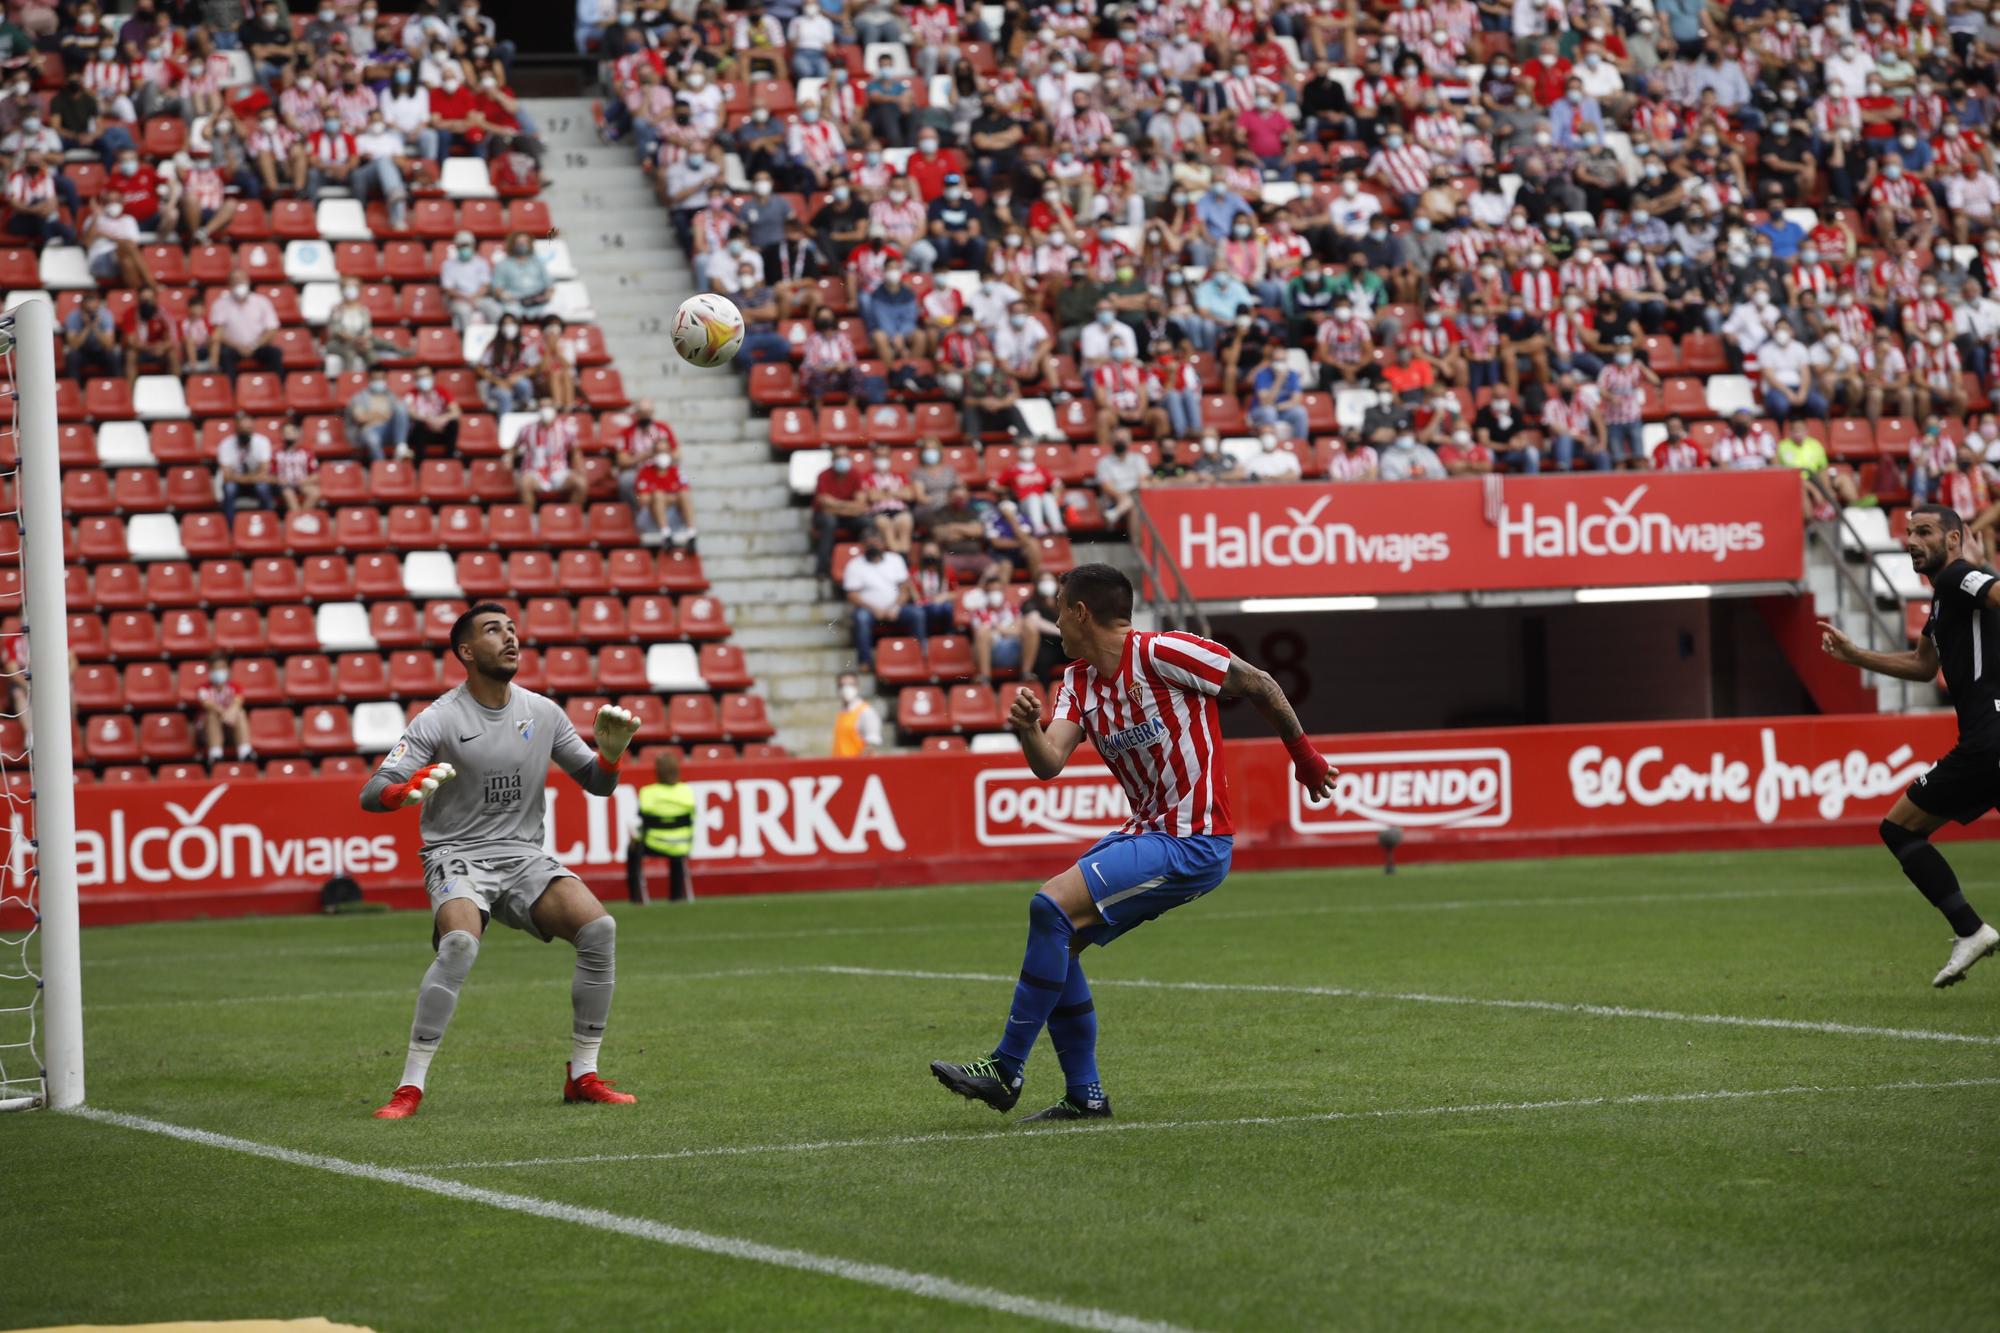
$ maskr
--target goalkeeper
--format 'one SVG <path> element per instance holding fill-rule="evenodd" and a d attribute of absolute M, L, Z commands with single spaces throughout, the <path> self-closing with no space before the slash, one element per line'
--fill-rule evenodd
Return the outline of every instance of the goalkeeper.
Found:
<path fill-rule="evenodd" d="M 636 1097 L 615 1090 L 598 1075 L 598 1057 L 612 1002 L 616 923 L 576 876 L 544 851 L 544 785 L 552 762 L 592 795 L 609 796 L 618 784 L 617 767 L 638 724 L 631 713 L 607 705 L 595 715 L 595 754 L 554 701 L 511 684 L 520 662 L 517 628 L 504 607 L 491 602 L 476 604 L 454 623 L 449 645 L 469 677 L 415 718 L 360 793 L 363 810 L 382 813 L 421 804 L 422 862 L 434 920 L 434 958 L 420 984 L 403 1077 L 391 1100 L 373 1114 L 390 1120 L 414 1115 L 423 1097 L 426 1075 L 475 959 L 486 923 L 493 917 L 544 942 L 558 936 L 574 945 L 572 1052 L 563 1090 L 565 1102 L 633 1103 Z"/>

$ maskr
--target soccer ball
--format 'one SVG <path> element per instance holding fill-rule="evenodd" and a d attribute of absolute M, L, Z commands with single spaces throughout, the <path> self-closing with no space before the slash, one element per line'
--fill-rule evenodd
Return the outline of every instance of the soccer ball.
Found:
<path fill-rule="evenodd" d="M 739 309 L 725 297 L 714 294 L 701 294 L 690 298 L 680 306 L 673 323 L 672 338 L 676 349 L 683 358 L 696 366 L 711 368 L 727 364 L 736 354 L 744 338 L 745 322 Z"/>

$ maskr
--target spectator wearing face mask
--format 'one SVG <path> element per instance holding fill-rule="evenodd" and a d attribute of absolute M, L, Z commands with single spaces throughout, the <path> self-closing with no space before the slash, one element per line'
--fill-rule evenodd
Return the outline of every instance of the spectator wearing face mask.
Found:
<path fill-rule="evenodd" d="M 1034 663 L 1039 650 L 1040 632 L 1017 611 L 1007 586 L 995 568 L 983 576 L 979 584 L 960 599 L 966 615 L 977 681 L 990 685 L 996 670 L 1012 674 Z"/>
<path fill-rule="evenodd" d="M 1020 394 L 1018 383 L 991 350 L 981 350 L 964 376 L 960 401 L 961 423 L 968 439 L 977 440 L 987 432 L 997 429 L 1005 430 L 1012 440 L 1026 440 L 1033 434 L 1019 408 Z"/>
<path fill-rule="evenodd" d="M 1013 463 L 999 477 L 999 485 L 1004 494 L 1017 504 L 1029 532 L 1037 536 L 1065 533 L 1066 528 L 1062 515 L 1062 482 L 1045 467 L 1035 446 L 1029 445 L 1017 450 Z"/>
<path fill-rule="evenodd" d="M 492 287 L 493 265 L 477 249 L 474 238 L 469 231 L 459 231 L 454 238 L 453 247 L 440 268 L 440 285 L 450 306 L 454 328 L 463 331 L 471 322 L 496 322 L 502 314 L 501 302 Z"/>
<path fill-rule="evenodd" d="M 347 278 L 342 283 L 340 303 L 329 313 L 325 335 L 325 373 L 333 379 L 349 370 L 364 370 L 372 367 L 382 355 L 399 356 L 403 351 L 396 344 L 375 338 L 370 308 L 363 298 L 362 286 L 358 280 Z"/>
<path fill-rule="evenodd" d="M 108 194 L 99 198 L 83 222 L 83 240 L 90 272 L 102 285 L 116 284 L 158 296 L 159 286 L 148 270 L 139 247 L 141 229 L 138 220 L 128 213 L 121 198 Z"/>
<path fill-rule="evenodd" d="M 250 742 L 250 730 L 243 699 L 231 682 L 230 666 L 227 659 L 218 655 L 210 661 L 206 680 L 197 691 L 196 704 L 208 762 L 219 763 L 225 759 L 225 742 L 233 743 L 237 761 L 248 762 L 256 756 Z"/>
<path fill-rule="evenodd" d="M 893 264 L 886 269 L 882 284 L 860 302 L 876 355 L 885 362 L 922 358 L 929 353 L 930 335 L 919 327 L 920 297 L 906 281 L 901 265 Z"/>
<path fill-rule="evenodd" d="M 406 177 L 415 167 L 403 134 L 388 123 L 384 112 L 378 109 L 369 112 L 362 131 L 354 140 L 360 163 L 349 178 L 355 196 L 365 202 L 374 196 L 386 201 L 391 231 L 403 231 L 406 225 L 410 200 Z"/>
<path fill-rule="evenodd" d="M 634 478 L 634 491 L 639 504 L 651 518 L 655 529 L 667 544 L 678 549 L 693 550 L 698 536 L 690 491 L 681 468 L 679 456 L 670 431 L 661 436 L 662 425 L 650 421 L 650 405 L 647 405 L 653 452 L 639 461 Z M 635 420 L 633 431 L 641 424 Z"/>
<path fill-rule="evenodd" d="M 12 213 L 7 223 L 7 233 L 43 244 L 74 244 L 75 234 L 63 217 L 65 185 L 69 194 L 74 195 L 74 186 L 59 175 L 47 154 L 28 151 L 7 178 L 4 198 Z"/>
<path fill-rule="evenodd" d="M 860 487 L 860 497 L 867 505 L 874 532 L 889 552 L 908 558 L 914 531 L 914 516 L 911 506 L 916 494 L 908 479 L 896 472 L 889 447 L 877 444 L 872 450 Z"/>
<path fill-rule="evenodd" d="M 527 409 L 534 401 L 534 372 L 540 356 L 540 338 L 524 333 L 520 320 L 511 314 L 500 319 L 496 335 L 485 349 L 474 369 L 479 379 L 479 390 L 488 410 L 496 415 Z"/>
<path fill-rule="evenodd" d="M 317 456 L 304 442 L 299 425 L 293 421 L 287 421 L 282 427 L 280 445 L 272 461 L 272 471 L 280 498 L 287 514 L 316 510 L 320 507 L 320 494 L 317 473 L 319 465 Z"/>
<path fill-rule="evenodd" d="M 372 462 L 391 458 L 408 459 L 409 416 L 405 405 L 389 389 L 386 372 L 376 367 L 370 373 L 367 383 L 348 403 L 344 417 L 349 443 Z"/>
<path fill-rule="evenodd" d="M 903 556 L 886 548 L 879 534 L 871 529 L 864 537 L 862 554 L 848 561 L 842 576 L 842 592 L 852 609 L 855 655 L 862 671 L 872 671 L 875 639 L 880 631 L 912 635 L 927 647 L 928 627 L 918 605 L 908 566 Z"/>
<path fill-rule="evenodd" d="M 159 305 L 153 293 L 145 292 L 119 319 L 119 333 L 124 349 L 124 373 L 128 383 L 134 382 L 140 373 L 161 370 L 178 378 L 187 366 L 184 322 Z"/>
<path fill-rule="evenodd" d="M 1405 430 L 1397 433 L 1389 446 L 1381 451 L 1378 469 L 1380 480 L 1387 481 L 1422 479 L 1443 479 L 1448 475 L 1441 460 L 1429 447 L 1419 442 L 1413 433 Z"/>
<path fill-rule="evenodd" d="M 258 430 L 249 414 L 238 412 L 233 431 L 221 441 L 217 457 L 221 486 L 220 504 L 226 521 L 233 524 L 236 509 L 246 501 L 268 510 L 277 510 L 279 499 L 275 474 L 273 470 L 274 450 L 271 440 Z"/>
<path fill-rule="evenodd" d="M 522 504 L 532 507 L 544 500 L 563 501 L 578 505 L 586 503 L 588 484 L 583 462 L 578 421 L 573 415 L 559 414 L 552 401 L 544 398 L 537 406 L 535 419 L 525 426 L 503 459 L 513 469 Z"/>
<path fill-rule="evenodd" d="M 412 456 L 420 463 L 434 447 L 447 460 L 455 455 L 463 413 L 455 400 L 438 387 L 432 370 L 426 366 L 418 371 L 411 388 L 403 397 L 403 405 L 408 415 L 409 429 L 407 440 Z"/>
<path fill-rule="evenodd" d="M 1303 396 L 1305 387 L 1302 377 L 1289 361 L 1286 348 L 1275 342 L 1264 347 L 1262 362 L 1251 379 L 1251 403 L 1248 418 L 1253 426 L 1280 426 L 1283 438 L 1303 439 L 1310 433 Z"/>
<path fill-rule="evenodd" d="M 523 334 L 538 340 L 537 355 L 533 377 L 536 396 L 550 398 L 559 412 L 568 412 L 577 407 L 577 345 L 560 316 L 548 312 L 542 317 L 539 328 Z"/>
<path fill-rule="evenodd" d="M 842 672 L 837 679 L 837 694 L 841 706 L 835 720 L 832 747 L 834 757 L 846 758 L 872 756 L 881 749 L 883 735 L 881 719 L 874 707 L 862 694 L 858 677 L 853 672 Z"/>
<path fill-rule="evenodd" d="M 836 449 L 829 465 L 816 480 L 811 512 L 811 523 L 816 549 L 816 572 L 823 578 L 831 578 L 833 548 L 837 540 L 860 540 L 873 532 L 873 521 L 868 504 L 861 494 L 863 478 L 850 453 Z"/>
<path fill-rule="evenodd" d="M 281 325 L 275 306 L 267 296 L 253 291 L 246 275 L 239 269 L 232 272 L 226 290 L 209 304 L 205 319 L 211 330 L 211 354 L 222 373 L 233 380 L 243 360 L 251 360 L 257 369 L 275 375 L 283 373 L 282 353 L 270 340 Z"/>
<path fill-rule="evenodd" d="M 494 293 L 505 313 L 539 320 L 553 296 L 554 282 L 544 261 L 536 254 L 527 232 L 514 232 L 508 239 L 506 256 L 494 267 L 492 282 Z"/>

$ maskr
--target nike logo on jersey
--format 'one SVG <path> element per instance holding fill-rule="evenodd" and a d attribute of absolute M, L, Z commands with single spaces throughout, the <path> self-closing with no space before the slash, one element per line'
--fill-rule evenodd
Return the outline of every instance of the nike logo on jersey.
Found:
<path fill-rule="evenodd" d="M 458 739 L 459 743 L 464 744 L 476 739 L 483 735 L 483 733 L 475 733 L 469 736 L 460 736 Z"/>
<path fill-rule="evenodd" d="M 1104 876 L 1098 863 L 1089 863 L 1089 868 L 1097 873 L 1101 883 L 1108 887 L 1108 879 Z"/>

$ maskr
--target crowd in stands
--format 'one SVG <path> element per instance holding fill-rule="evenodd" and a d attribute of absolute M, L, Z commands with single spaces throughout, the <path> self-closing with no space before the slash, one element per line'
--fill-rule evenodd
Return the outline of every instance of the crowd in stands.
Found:
<path fill-rule="evenodd" d="M 568 699 L 581 726 L 610 695 L 647 721 L 640 743 L 708 744 L 717 756 L 773 734 L 755 696 L 703 694 L 751 684 L 694 556 L 694 510 L 676 439 L 649 403 L 628 404 L 585 303 L 564 298 L 567 257 L 542 200 L 538 127 L 511 87 L 515 49 L 480 0 L 418 3 L 159 0 L 9 0 L 0 28 L 0 147 L 8 166 L 0 207 L 0 282 L 18 297 L 43 289 L 56 300 L 64 504 L 73 537 L 69 577 L 82 762 L 121 779 L 260 757 L 287 773 L 352 768 L 457 676 L 438 629 L 472 593 L 514 598 L 529 646 L 521 682 Z M 27 743 L 19 720 L 0 720 L 0 750 Z"/>
<path fill-rule="evenodd" d="M 704 285 L 744 304 L 753 400 L 771 408 L 774 447 L 829 451 L 811 504 L 820 571 L 836 573 L 838 543 L 860 541 L 871 573 L 845 581 L 864 665 L 876 624 L 920 640 L 937 630 L 921 585 L 923 555 L 938 550 L 949 577 L 976 584 L 1008 544 L 1125 526 L 1144 486 L 1323 478 L 1334 483 L 1553 470 L 1794 468 L 1805 514 L 1933 496 L 1984 513 L 2000 469 L 1989 399 L 2000 332 L 2000 181 L 1992 148 L 2000 11 L 1840 0 L 1398 0 L 1361 6 L 1342 0 L 1010 0 L 990 5 L 793 0 L 649 10 L 582 3 L 577 34 L 604 58 L 606 134 L 636 145 Z M 982 539 L 948 522 L 956 485 L 969 486 Z"/>

